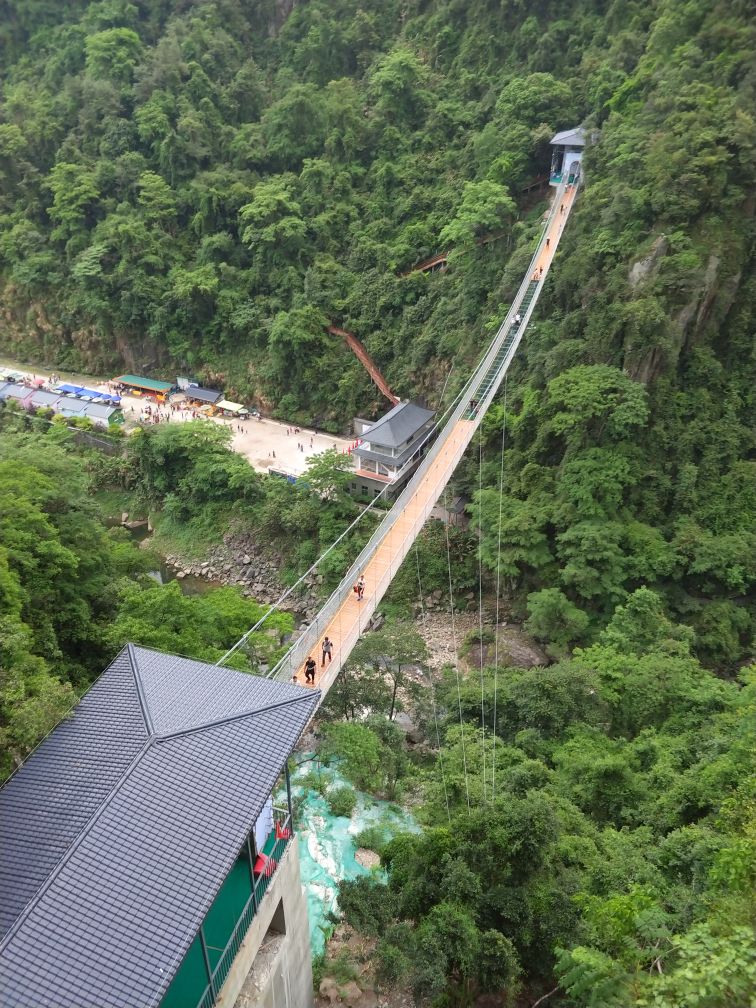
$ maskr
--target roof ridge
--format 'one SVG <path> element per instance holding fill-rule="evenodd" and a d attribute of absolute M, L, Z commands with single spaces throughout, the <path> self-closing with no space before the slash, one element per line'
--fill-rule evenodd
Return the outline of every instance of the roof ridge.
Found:
<path fill-rule="evenodd" d="M 163 734 L 156 733 L 152 736 L 156 742 L 166 741 L 212 728 L 246 718 L 256 716 L 270 711 L 300 703 L 305 699 L 314 698 L 320 695 L 320 690 L 306 691 L 302 690 L 302 696 L 298 696 L 272 703 L 263 706 L 232 714 L 189 727 L 183 728 Z"/>
<path fill-rule="evenodd" d="M 138 663 L 134 645 L 130 642 L 126 644 L 126 648 L 136 688 L 138 698 L 148 737 L 155 735 L 154 727 L 149 706 L 140 675 Z"/>

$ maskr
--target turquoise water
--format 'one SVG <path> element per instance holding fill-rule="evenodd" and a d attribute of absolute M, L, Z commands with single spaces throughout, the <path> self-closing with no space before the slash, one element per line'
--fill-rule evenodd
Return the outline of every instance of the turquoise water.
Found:
<path fill-rule="evenodd" d="M 341 880 L 384 873 L 379 869 L 368 869 L 358 863 L 355 856 L 357 848 L 353 837 L 370 825 L 380 825 L 389 836 L 402 832 L 418 832 L 420 828 L 411 814 L 390 803 L 377 800 L 356 790 L 357 803 L 350 818 L 333 815 L 325 799 L 315 791 L 304 788 L 296 781 L 313 771 L 315 764 L 307 762 L 292 773 L 292 790 L 297 806 L 296 822 L 299 845 L 301 875 L 307 894 L 312 950 L 315 957 L 324 951 L 326 938 L 332 927 L 326 916 L 336 909 L 337 882 Z M 333 782 L 332 787 L 350 786 L 346 780 L 330 768 L 324 772 Z"/>

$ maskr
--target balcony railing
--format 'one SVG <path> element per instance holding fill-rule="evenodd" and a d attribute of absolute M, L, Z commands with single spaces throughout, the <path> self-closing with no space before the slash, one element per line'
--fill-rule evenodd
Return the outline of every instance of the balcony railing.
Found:
<path fill-rule="evenodd" d="M 266 861 L 270 868 L 259 873 L 252 888 L 252 892 L 243 909 L 217 963 L 210 974 L 210 980 L 197 1004 L 197 1008 L 212 1008 L 217 1002 L 218 996 L 249 928 L 262 902 L 292 835 L 292 821 L 288 809 L 274 809 L 274 834 L 276 839 Z"/>

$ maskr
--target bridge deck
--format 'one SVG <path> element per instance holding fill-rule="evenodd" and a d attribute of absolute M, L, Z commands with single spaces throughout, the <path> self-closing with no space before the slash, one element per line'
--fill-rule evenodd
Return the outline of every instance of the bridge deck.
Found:
<path fill-rule="evenodd" d="M 304 662 L 310 653 L 317 663 L 315 685 L 326 695 L 359 638 L 366 629 L 388 587 L 454 472 L 501 383 L 522 338 L 540 294 L 576 196 L 577 186 L 563 184 L 556 192 L 551 211 L 526 275 L 506 318 L 466 387 L 462 398 L 427 456 L 350 571 L 315 619 L 271 673 L 275 678 L 288 679 L 295 674 L 304 686 Z M 333 641 L 333 659 L 324 668 L 321 664 L 321 642 L 326 635 Z M 352 587 L 361 573 L 365 579 L 365 593 L 362 601 L 358 601 Z M 522 317 L 521 325 L 513 326 L 513 320 L 518 311 Z"/>
<path fill-rule="evenodd" d="M 316 686 L 325 692 L 329 689 L 359 638 L 365 630 L 379 603 L 454 471 L 469 442 L 471 422 L 459 420 L 413 495 L 364 567 L 365 591 L 362 601 L 358 601 L 353 590 L 349 591 L 333 617 L 321 626 L 320 639 L 327 636 L 334 642 L 333 660 L 322 669 L 320 651 L 312 653 L 318 664 L 316 675 Z M 301 668 L 297 674 L 300 681 L 304 683 L 304 673 Z"/>

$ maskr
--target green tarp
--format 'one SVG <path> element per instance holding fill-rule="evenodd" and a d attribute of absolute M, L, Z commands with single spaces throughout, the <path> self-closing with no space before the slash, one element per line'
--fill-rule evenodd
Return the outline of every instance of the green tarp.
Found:
<path fill-rule="evenodd" d="M 174 383 L 151 379 L 127 374 L 114 378 L 112 381 L 157 392 L 166 392 L 170 390 L 174 387 Z"/>

